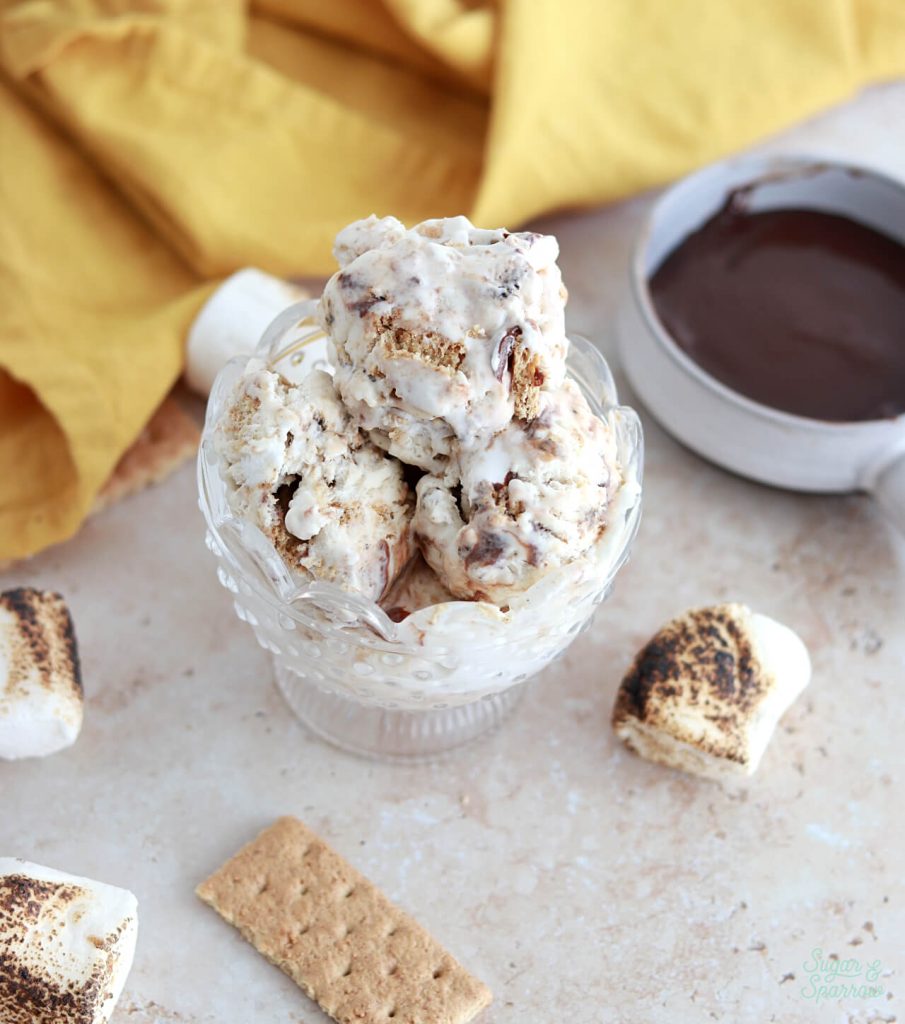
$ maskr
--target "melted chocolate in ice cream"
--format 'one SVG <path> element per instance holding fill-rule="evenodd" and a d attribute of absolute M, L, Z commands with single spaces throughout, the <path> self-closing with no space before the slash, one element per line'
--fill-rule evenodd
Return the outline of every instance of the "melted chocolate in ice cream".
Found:
<path fill-rule="evenodd" d="M 905 413 L 905 246 L 845 217 L 804 209 L 778 209 L 751 214 L 733 200 L 671 253 L 652 276 L 649 287 L 658 316 L 677 343 L 698 365 L 731 388 L 763 404 L 803 416 L 834 421 L 873 420 Z"/>

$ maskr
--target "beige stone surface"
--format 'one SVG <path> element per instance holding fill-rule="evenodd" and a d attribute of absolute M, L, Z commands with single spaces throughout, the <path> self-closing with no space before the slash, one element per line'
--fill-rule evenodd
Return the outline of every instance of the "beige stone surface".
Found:
<path fill-rule="evenodd" d="M 70 601 L 80 642 L 87 704 L 83 732 L 75 748 L 45 760 L 0 765 L 0 851 L 133 889 L 140 903 L 139 950 L 115 1024 L 319 1024 L 326 1019 L 279 973 L 194 897 L 194 887 L 258 830 L 283 813 L 299 815 L 487 982 L 496 995 L 485 1024 L 691 1024 L 698 1021 L 862 1024 L 905 1020 L 905 832 L 902 789 L 905 742 L 905 549 L 865 497 L 801 497 L 747 483 L 708 465 L 667 438 L 644 413 L 648 452 L 644 520 L 633 558 L 588 634 L 534 684 L 502 730 L 438 764 L 413 767 L 370 763 L 326 747 L 295 723 L 272 682 L 268 658 L 234 615 L 205 548 L 192 468 L 92 519 L 75 540 L 0 576 L 0 588 L 24 584 L 61 590 Z M 616 688 L 636 649 L 661 623 L 687 606 L 739 600 L 796 628 L 812 650 L 814 682 L 782 722 L 756 776 L 730 787 L 684 777 L 634 757 L 612 736 L 607 722 Z M 571 326 L 613 352 L 610 318 L 625 278 L 626 253 L 650 200 L 645 197 L 606 210 L 545 221 L 561 238 Z M 883 88 L 771 145 L 847 152 L 905 175 L 901 131 L 905 84 Z M 815 947 L 840 958 L 880 964 L 879 999 L 808 1000 L 806 963 Z"/>

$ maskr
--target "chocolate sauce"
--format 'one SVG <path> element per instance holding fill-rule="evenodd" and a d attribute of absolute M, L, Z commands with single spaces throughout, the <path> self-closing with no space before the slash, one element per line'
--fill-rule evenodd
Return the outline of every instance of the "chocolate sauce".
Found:
<path fill-rule="evenodd" d="M 835 421 L 858 421 L 890 417 L 905 412 L 905 246 L 845 217 L 801 209 L 781 209 L 751 213 L 733 200 L 671 253 L 651 277 L 650 289 L 656 311 L 669 333 L 696 363 L 727 386 L 765 405 L 807 417 Z"/>

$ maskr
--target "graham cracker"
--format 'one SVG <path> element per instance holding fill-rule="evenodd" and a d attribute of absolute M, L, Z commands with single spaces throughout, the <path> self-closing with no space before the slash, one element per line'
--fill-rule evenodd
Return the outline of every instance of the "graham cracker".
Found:
<path fill-rule="evenodd" d="M 472 976 L 426 931 L 298 819 L 283 816 L 198 887 L 196 892 L 261 953 L 285 973 L 338 1024 L 464 1024 L 491 1003 L 491 992 Z"/>
<path fill-rule="evenodd" d="M 165 399 L 134 443 L 122 456 L 112 474 L 96 497 L 90 514 L 95 514 L 165 478 L 196 452 L 201 432 L 195 423 L 172 396 Z"/>

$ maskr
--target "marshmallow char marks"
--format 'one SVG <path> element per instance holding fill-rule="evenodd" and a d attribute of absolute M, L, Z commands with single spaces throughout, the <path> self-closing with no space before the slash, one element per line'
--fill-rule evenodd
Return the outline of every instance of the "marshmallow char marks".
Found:
<path fill-rule="evenodd" d="M 229 488 L 228 500 L 233 513 L 254 523 L 271 541 L 289 569 L 378 600 L 408 562 L 413 549 L 410 529 L 414 499 L 403 477 L 402 465 L 377 448 L 350 421 L 350 416 L 337 397 L 329 374 L 315 370 L 296 386 L 258 360 L 251 360 L 238 382 L 214 434 L 221 474 Z"/>
<path fill-rule="evenodd" d="M 12 858 L 0 857 L 0 1021 L 4 1024 L 105 1024 L 110 1020 L 132 964 L 138 928 L 137 902 L 133 894 L 126 890 Z"/>
<path fill-rule="evenodd" d="M 711 779 L 750 775 L 756 770 L 779 719 L 809 682 L 811 669 L 807 648 L 789 627 L 736 603 L 691 610 L 666 624 L 639 652 L 618 693 L 612 716 L 614 731 L 631 749 L 647 759 Z"/>
<path fill-rule="evenodd" d="M 480 446 L 459 452 L 461 484 L 454 487 L 437 475 L 426 475 L 418 482 L 415 530 L 425 559 L 454 595 L 461 598 L 487 600 L 503 606 L 512 595 L 526 589 L 548 572 L 587 554 L 606 528 L 608 503 L 621 483 L 614 435 L 608 424 L 593 414 L 575 382 L 568 377 L 557 390 L 540 392 L 538 414 L 530 421 L 515 420 Z"/>
<path fill-rule="evenodd" d="M 504 428 L 514 417 L 529 420 L 538 414 L 542 389 L 557 388 L 564 378 L 568 343 L 564 331 L 565 292 L 557 264 L 558 244 L 552 236 L 475 228 L 465 217 L 428 220 L 407 231 L 396 218 L 371 218 L 348 225 L 337 237 L 334 253 L 342 269 L 327 282 L 319 307 L 319 320 L 330 337 L 337 389 L 358 426 L 370 432 L 373 441 L 403 461 L 438 474 L 455 475 L 454 460 L 457 446 L 469 447 Z"/>
<path fill-rule="evenodd" d="M 11 759 L 49 755 L 70 746 L 78 736 L 83 722 L 83 693 L 77 645 L 71 615 L 60 594 L 28 588 L 17 588 L 0 593 L 0 758 Z"/>

